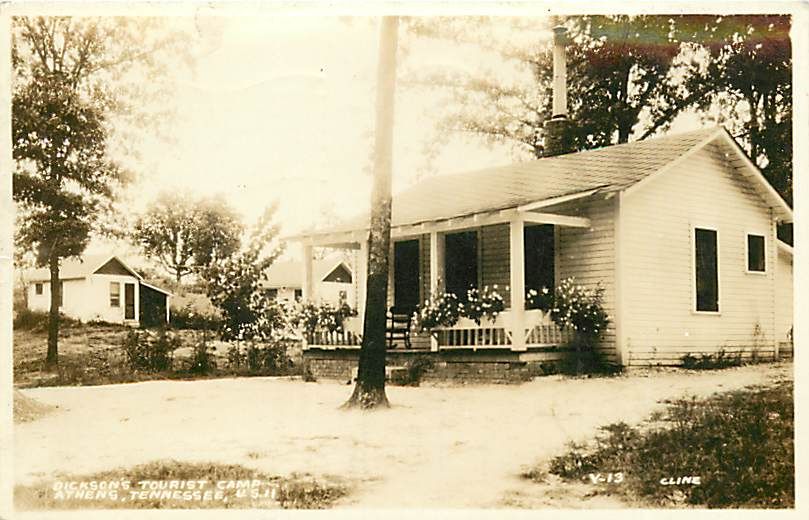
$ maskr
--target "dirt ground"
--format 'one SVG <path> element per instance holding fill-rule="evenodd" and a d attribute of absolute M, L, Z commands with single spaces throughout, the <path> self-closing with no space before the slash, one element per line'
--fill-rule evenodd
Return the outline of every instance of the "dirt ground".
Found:
<path fill-rule="evenodd" d="M 618 421 L 637 423 L 664 406 L 660 401 L 688 395 L 702 396 L 793 376 L 791 363 L 700 372 L 674 371 L 637 372 L 614 378 L 571 379 L 560 376 L 544 377 L 519 386 L 419 387 L 388 387 L 392 409 L 373 413 L 338 411 L 338 406 L 350 395 L 351 387 L 329 383 L 310 383 L 282 378 L 253 378 L 195 381 L 159 381 L 99 387 L 36 388 L 22 391 L 26 396 L 59 408 L 38 420 L 15 426 L 15 473 L 18 484 L 27 484 L 60 472 L 82 474 L 161 459 L 237 463 L 281 476 L 294 472 L 342 476 L 354 482 L 354 490 L 339 507 L 430 507 L 434 508 L 543 507 L 613 507 L 623 505 L 610 497 L 587 498 L 586 486 L 539 485 L 518 477 L 522 470 L 562 452 L 569 441 L 585 441 L 593 437 L 599 426 Z"/>

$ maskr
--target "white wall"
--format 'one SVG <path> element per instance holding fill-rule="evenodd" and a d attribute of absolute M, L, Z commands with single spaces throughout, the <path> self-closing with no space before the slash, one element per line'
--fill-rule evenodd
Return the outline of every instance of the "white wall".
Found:
<path fill-rule="evenodd" d="M 139 287 L 138 280 L 132 276 L 120 275 L 95 274 L 85 279 L 63 280 L 63 305 L 60 309 L 62 313 L 69 317 L 83 321 L 101 320 L 113 323 L 130 323 L 136 326 L 139 322 Z M 35 294 L 35 283 L 31 283 L 28 288 L 29 306 L 31 310 L 48 312 L 50 305 L 50 286 L 49 282 L 43 282 L 43 292 L 40 296 Z M 124 283 L 135 283 L 135 320 L 124 320 Z M 114 281 L 121 283 L 120 300 L 120 307 L 110 307 L 110 284 Z"/>
<path fill-rule="evenodd" d="M 775 274 L 776 244 L 769 209 L 742 176 L 726 163 L 725 150 L 716 145 L 710 145 L 685 160 L 674 169 L 650 180 L 624 196 L 621 209 L 623 332 L 630 364 L 677 364 L 685 353 L 710 353 L 722 349 L 729 351 L 744 349 L 749 351 L 755 344 L 763 356 L 772 351 L 775 326 Z M 702 314 L 694 312 L 693 226 L 718 229 L 720 313 Z M 746 232 L 762 233 L 766 238 L 766 274 L 746 273 Z M 753 334 L 757 324 L 760 333 Z"/>
<path fill-rule="evenodd" d="M 776 275 L 776 339 L 779 341 L 788 341 L 788 331 L 793 327 L 793 257 L 779 250 Z"/>
<path fill-rule="evenodd" d="M 315 300 L 327 302 L 333 304 L 338 304 L 340 300 L 339 295 L 341 291 L 345 291 L 346 295 L 346 300 L 351 306 L 355 300 L 355 289 L 352 283 L 334 282 L 321 282 L 316 284 L 315 285 Z"/>

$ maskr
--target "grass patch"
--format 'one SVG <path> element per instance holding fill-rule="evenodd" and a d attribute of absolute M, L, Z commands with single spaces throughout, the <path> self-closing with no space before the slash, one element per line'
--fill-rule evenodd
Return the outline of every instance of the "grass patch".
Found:
<path fill-rule="evenodd" d="M 16 486 L 14 493 L 15 508 L 21 510 L 122 509 L 314 509 L 326 509 L 350 490 L 345 484 L 333 477 L 316 478 L 310 475 L 293 474 L 287 477 L 273 476 L 240 465 L 209 463 L 195 463 L 167 460 L 138 465 L 130 469 L 119 469 L 87 475 L 59 475 L 51 481 L 45 481 L 29 486 Z M 86 489 L 79 489 L 83 482 Z"/>
<path fill-rule="evenodd" d="M 621 483 L 602 484 L 603 493 L 614 492 L 658 506 L 706 506 L 710 508 L 794 508 L 794 431 L 792 382 L 780 382 L 770 387 L 756 387 L 720 394 L 703 400 L 685 399 L 671 402 L 666 413 L 652 419 L 655 424 L 640 428 L 621 423 L 606 426 L 591 446 L 570 445 L 568 452 L 551 460 L 548 471 L 565 479 L 590 482 L 594 475 L 622 474 Z M 699 477 L 699 483 L 676 483 L 677 477 Z M 523 475 L 528 479 L 542 474 L 542 468 L 536 468 Z M 665 486 L 660 479 L 672 479 Z"/>

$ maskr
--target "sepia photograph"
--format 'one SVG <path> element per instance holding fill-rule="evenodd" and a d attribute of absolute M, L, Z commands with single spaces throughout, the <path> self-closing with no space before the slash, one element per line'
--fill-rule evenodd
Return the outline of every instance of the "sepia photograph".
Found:
<path fill-rule="evenodd" d="M 795 367 L 807 321 L 800 284 L 803 228 L 795 225 L 795 203 L 807 198 L 807 3 L 659 4 L 644 13 L 616 3 L 600 10 L 582 3 L 350 4 L 121 3 L 105 4 L 1 3 L 0 148 L 0 310 L 4 415 L 0 440 L 0 518 L 137 517 L 164 512 L 273 518 L 298 510 L 324 510 L 343 517 L 457 511 L 487 516 L 614 510 L 666 515 L 707 509 L 797 513 Z"/>

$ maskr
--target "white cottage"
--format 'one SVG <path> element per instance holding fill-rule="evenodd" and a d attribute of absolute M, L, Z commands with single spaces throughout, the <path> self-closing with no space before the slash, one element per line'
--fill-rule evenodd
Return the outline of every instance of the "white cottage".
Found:
<path fill-rule="evenodd" d="M 607 358 L 621 365 L 676 364 L 687 354 L 743 351 L 746 355 L 773 356 L 788 342 L 792 321 L 792 248 L 777 239 L 776 224 L 792 222 L 792 211 L 725 129 L 717 127 L 483 170 L 429 178 L 393 197 L 389 306 L 409 311 L 435 291 L 463 292 L 466 287 L 500 286 L 508 307 L 495 323 L 461 324 L 429 337 L 412 337 L 414 349 L 510 352 L 503 359 L 551 359 L 565 338 L 545 313 L 525 308 L 525 293 L 573 276 L 580 284 L 605 286 L 605 307 L 612 320 L 600 347 Z M 363 217 L 293 237 L 303 243 L 307 256 L 314 246 L 344 247 L 361 251 L 361 261 L 367 256 L 368 217 Z M 358 268 L 360 299 L 364 293 L 364 267 Z"/>
<path fill-rule="evenodd" d="M 65 259 L 60 266 L 60 283 L 62 287 L 60 310 L 64 315 L 84 322 L 97 320 L 106 322 L 127 324 L 135 326 L 168 323 L 170 317 L 169 292 L 145 282 L 141 276 L 121 259 L 114 255 L 87 255 L 80 258 Z M 50 274 L 47 268 L 33 270 L 27 277 L 28 309 L 47 312 L 50 308 Z"/>
<path fill-rule="evenodd" d="M 357 304 L 354 277 L 351 268 L 343 255 L 332 255 L 312 262 L 314 283 L 312 293 L 308 297 L 311 301 L 326 302 L 334 304 L 344 301 L 356 309 Z M 291 303 L 303 297 L 303 262 L 294 260 L 274 262 L 267 271 L 267 279 L 261 282 L 261 288 L 278 302 Z"/>

